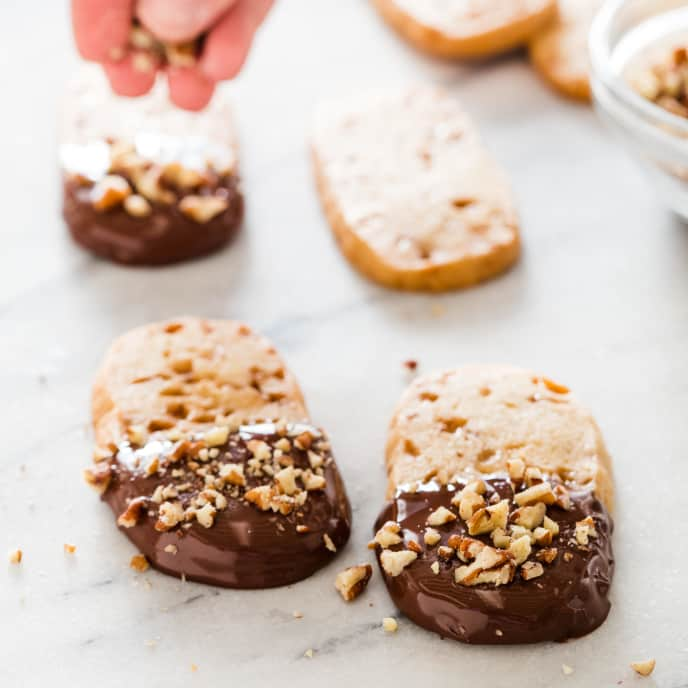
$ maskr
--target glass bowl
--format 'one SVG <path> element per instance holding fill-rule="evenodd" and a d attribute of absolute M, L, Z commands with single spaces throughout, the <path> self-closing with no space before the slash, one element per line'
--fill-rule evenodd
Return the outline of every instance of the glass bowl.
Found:
<path fill-rule="evenodd" d="M 684 45 L 688 42 L 688 2 L 684 0 L 608 0 L 602 7 L 592 25 L 589 41 L 591 64 L 591 83 L 595 107 L 601 117 L 643 167 L 669 207 L 688 221 L 688 120 L 670 112 L 639 95 L 629 83 L 629 76 L 654 57 L 664 54 L 682 40 Z"/>

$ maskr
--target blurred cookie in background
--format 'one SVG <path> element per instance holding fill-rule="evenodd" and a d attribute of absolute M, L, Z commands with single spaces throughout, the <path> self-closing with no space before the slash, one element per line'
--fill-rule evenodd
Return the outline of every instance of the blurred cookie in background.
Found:
<path fill-rule="evenodd" d="M 579 100 L 589 101 L 591 97 L 589 78 L 588 35 L 593 19 L 602 2 L 601 0 L 559 0 L 559 17 L 551 24 L 536 35 L 529 44 L 529 53 L 532 64 L 541 75 L 555 90 L 568 97 Z"/>
<path fill-rule="evenodd" d="M 404 38 L 416 47 L 428 53 L 442 57 L 457 58 L 487 57 L 507 51 L 524 44 L 539 30 L 556 17 L 557 6 L 554 0 L 372 0 L 375 6 L 386 21 Z"/>

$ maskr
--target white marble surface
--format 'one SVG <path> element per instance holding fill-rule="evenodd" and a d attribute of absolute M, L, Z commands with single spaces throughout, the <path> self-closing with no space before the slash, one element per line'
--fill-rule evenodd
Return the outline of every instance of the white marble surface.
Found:
<path fill-rule="evenodd" d="M 62 85 L 75 66 L 64 1 L 31 3 L 9 0 L 0 7 L 1 165 L 0 331 L 1 411 L 4 444 L 0 459 L 0 551 L 20 546 L 26 555 L 20 567 L 0 564 L 0 686 L 125 686 L 403 685 L 417 678 L 425 686 L 650 686 L 688 686 L 687 564 L 688 410 L 688 231 L 659 206 L 640 173 L 611 140 L 588 109 L 562 102 L 547 91 L 519 57 L 469 68 L 427 60 L 410 51 L 385 29 L 364 0 L 281 0 L 235 89 L 248 213 L 242 237 L 231 249 L 204 261 L 160 270 L 123 269 L 94 259 L 70 244 L 59 215 L 59 186 L 54 161 L 53 111 Z M 339 567 L 371 558 L 364 546 L 384 492 L 383 446 L 389 414 L 406 381 L 401 361 L 418 358 L 422 370 L 474 361 L 509 362 L 533 367 L 571 385 L 596 413 L 616 461 L 618 504 L 615 544 L 618 563 L 610 618 L 595 634 L 568 644 L 505 648 L 470 647 L 439 639 L 402 619 L 396 636 L 382 633 L 381 618 L 395 612 L 377 575 L 360 601 L 346 606 L 332 588 Z M 229 591 L 179 582 L 152 571 L 138 576 L 127 567 L 133 548 L 79 475 L 90 456 L 88 397 L 91 379 L 109 339 L 132 326 L 181 313 L 244 319 L 274 339 L 302 383 L 314 418 L 330 430 L 356 515 L 352 540 L 337 561 L 314 577 L 286 589 L 252 592 Z M 522 213 L 525 253 L 519 265 L 504 277 L 476 289 L 436 297 L 389 292 L 363 281 L 340 256 L 323 220 L 312 186 L 305 141 L 311 111 L 318 97 L 352 87 L 418 79 L 444 82 L 476 117 L 489 144 L 511 173 Z M 644 681 L 631 674 L 630 660 L 657 657 L 656 674 Z M 63 555 L 64 541 L 78 545 L 75 557 Z M 572 676 L 562 676 L 562 662 L 575 668 Z"/>

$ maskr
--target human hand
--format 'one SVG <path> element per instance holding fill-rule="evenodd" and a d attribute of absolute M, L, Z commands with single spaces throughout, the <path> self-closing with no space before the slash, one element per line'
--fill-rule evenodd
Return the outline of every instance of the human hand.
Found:
<path fill-rule="evenodd" d="M 77 48 L 85 59 L 102 63 L 114 92 L 126 96 L 139 96 L 149 91 L 155 82 L 157 71 L 166 71 L 171 99 L 180 108 L 199 111 L 209 102 L 217 81 L 234 78 L 239 72 L 249 52 L 254 35 L 270 8 L 274 0 L 72 0 L 72 20 Z M 153 54 L 129 45 L 134 17 L 160 42 L 173 45 L 188 43 L 205 34 L 202 52 L 193 66 L 180 66 L 164 63 Z"/>

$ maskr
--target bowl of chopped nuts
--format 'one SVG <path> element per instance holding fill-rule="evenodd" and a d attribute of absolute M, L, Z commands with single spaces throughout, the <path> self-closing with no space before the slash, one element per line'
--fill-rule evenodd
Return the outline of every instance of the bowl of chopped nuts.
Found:
<path fill-rule="evenodd" d="M 590 32 L 591 82 L 595 106 L 599 114 L 647 171 L 659 192 L 672 210 L 688 221 L 688 2 L 684 0 L 608 0 L 597 15 Z"/>

